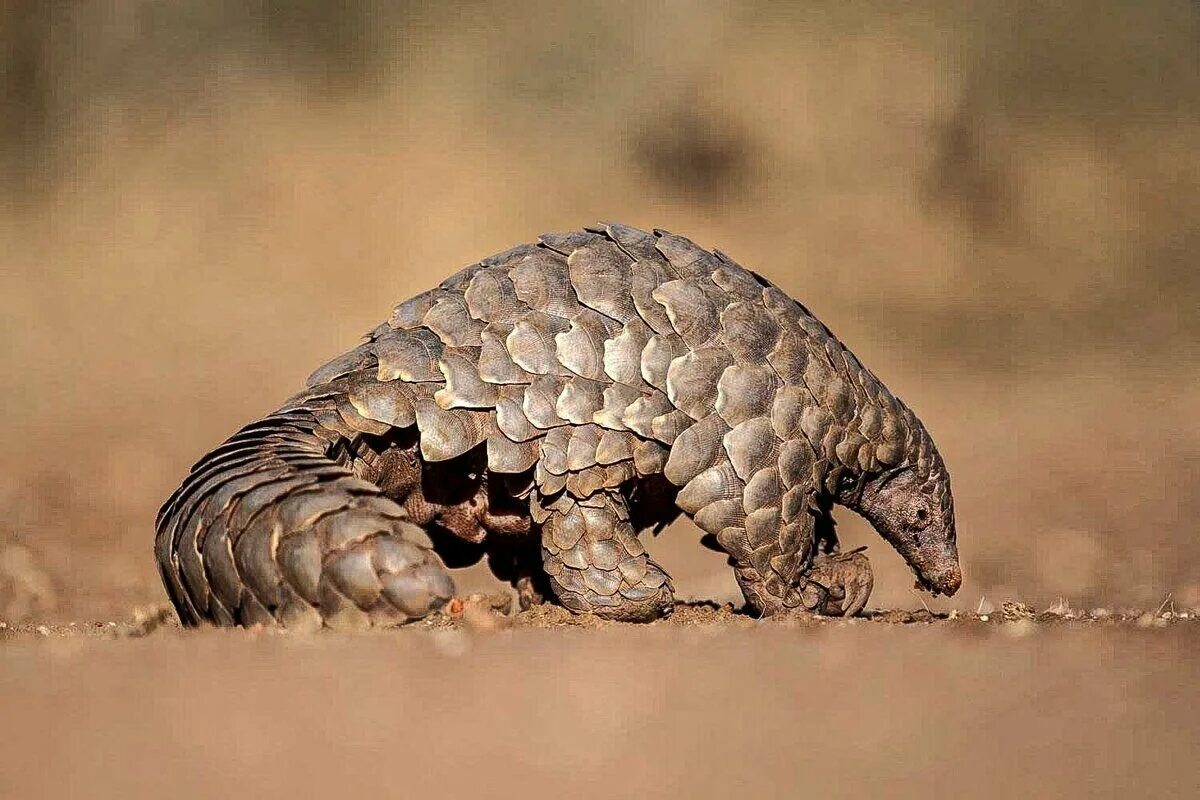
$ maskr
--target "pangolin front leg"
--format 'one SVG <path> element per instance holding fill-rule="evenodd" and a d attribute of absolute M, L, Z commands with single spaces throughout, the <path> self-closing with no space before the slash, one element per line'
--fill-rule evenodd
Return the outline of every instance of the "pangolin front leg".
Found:
<path fill-rule="evenodd" d="M 799 609 L 830 616 L 855 616 L 864 609 L 873 588 L 873 574 L 867 557 L 860 551 L 836 553 L 836 539 L 828 543 L 834 552 L 821 552 L 822 538 L 813 530 L 823 528 L 824 514 L 769 508 L 763 513 L 750 513 L 740 525 L 724 525 L 735 520 L 723 520 L 716 541 L 729 555 L 735 570 L 735 576 L 751 610 L 763 616 Z M 713 525 L 709 518 L 701 517 L 702 524 Z"/>
<path fill-rule="evenodd" d="M 549 516 L 542 525 L 543 564 L 556 597 L 565 606 L 576 613 L 591 612 L 602 618 L 623 621 L 649 621 L 669 613 L 673 606 L 673 588 L 667 573 L 649 557 L 630 523 L 625 500 L 618 494 L 603 493 L 589 500 L 587 506 L 570 500 L 556 504 L 559 508 L 549 510 Z"/>
<path fill-rule="evenodd" d="M 873 589 L 873 573 L 866 555 L 859 550 L 846 553 L 823 554 L 816 557 L 805 575 L 806 584 L 818 588 L 821 598 L 815 608 L 811 609 L 828 616 L 854 616 L 863 611 Z"/>

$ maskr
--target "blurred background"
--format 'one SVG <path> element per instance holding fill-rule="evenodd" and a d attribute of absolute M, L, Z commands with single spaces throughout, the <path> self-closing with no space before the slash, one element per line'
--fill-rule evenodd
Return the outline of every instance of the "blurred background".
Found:
<path fill-rule="evenodd" d="M 151 557 L 154 513 L 193 461 L 238 427 L 295 392 L 311 369 L 353 344 L 401 301 L 467 263 L 541 233 L 607 219 L 672 230 L 729 253 L 803 301 L 927 422 L 953 473 L 966 584 L 952 605 L 973 610 L 981 597 L 1090 606 L 1200 605 L 1199 277 L 1194 256 L 1200 241 L 1200 7 L 1193 2 L 645 3 L 128 0 L 121 2 L 11 0 L 0 6 L 0 375 L 6 436 L 0 452 L 0 619 L 97 619 L 165 600 Z M 701 548 L 695 530 L 680 524 L 650 544 L 686 596 L 734 599 L 737 591 L 720 557 Z M 900 559 L 847 511 L 838 516 L 849 544 L 870 544 L 878 576 L 875 606 L 920 607 Z"/>

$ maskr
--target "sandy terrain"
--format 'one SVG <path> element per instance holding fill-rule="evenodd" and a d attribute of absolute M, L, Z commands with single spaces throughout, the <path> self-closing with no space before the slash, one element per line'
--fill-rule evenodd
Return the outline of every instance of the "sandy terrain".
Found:
<path fill-rule="evenodd" d="M 540 614 L 502 630 L 438 623 L 379 635 L 299 637 L 251 632 L 185 634 L 148 625 L 15 632 L 0 648 L 0 705 L 5 711 L 0 796 L 54 798 L 380 796 L 461 797 L 723 797 L 740 796 L 1195 797 L 1200 779 L 1192 764 L 1200 735 L 1193 697 L 1200 674 L 1200 623 L 1191 618 L 1150 621 L 973 618 L 931 621 L 757 621 L 702 609 L 681 609 L 673 621 L 647 626 L 546 627 Z"/>

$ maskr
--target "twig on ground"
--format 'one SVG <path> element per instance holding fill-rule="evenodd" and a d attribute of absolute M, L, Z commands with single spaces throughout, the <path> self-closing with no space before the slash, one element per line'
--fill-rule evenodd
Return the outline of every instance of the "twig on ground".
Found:
<path fill-rule="evenodd" d="M 931 611 L 920 593 L 913 590 L 913 594 L 916 596 L 926 612 L 932 614 L 933 612 Z"/>

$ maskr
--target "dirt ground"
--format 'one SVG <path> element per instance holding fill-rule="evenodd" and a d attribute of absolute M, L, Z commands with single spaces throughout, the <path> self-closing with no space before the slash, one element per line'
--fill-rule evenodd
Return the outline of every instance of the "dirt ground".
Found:
<path fill-rule="evenodd" d="M 565 627 L 556 611 L 522 613 L 511 626 L 440 619 L 417 627 L 365 635 L 294 636 L 262 631 L 184 633 L 149 612 L 134 622 L 0 632 L 0 705 L 4 710 L 0 796 L 51 798 L 382 796 L 462 797 L 849 797 L 1196 797 L 1200 784 L 1193 762 L 1200 735 L 1194 700 L 1200 669 L 1200 622 L 1190 615 L 1066 617 L 1011 607 L 981 620 L 973 614 L 947 620 L 922 613 L 853 621 L 798 619 L 755 621 L 712 607 L 683 607 L 670 621 L 644 626 L 589 622 Z"/>
<path fill-rule="evenodd" d="M 250 3 L 14 0 L 0 5 L 0 397 L 0 798 L 319 795 L 598 796 L 1196 796 L 1200 469 L 1200 236 L 1200 9 L 1189 0 L 1132 3 L 852 2 L 409 2 L 294 0 Z M 569 620 L 546 608 L 505 623 L 475 603 L 425 626 L 367 636 L 178 631 L 170 621 L 151 553 L 153 514 L 195 460 L 235 429 L 292 395 L 312 368 L 349 347 L 400 302 L 465 264 L 548 230 L 574 229 L 602 218 L 673 230 L 727 252 L 803 301 L 927 422 L 952 472 L 965 588 L 951 600 L 918 597 L 906 567 L 860 519 L 836 514 L 847 547 L 866 546 L 877 576 L 872 609 L 902 609 L 859 622 L 748 620 L 726 606 L 739 601 L 729 569 L 685 523 L 646 543 L 687 601 L 669 621 L 643 628 Z M 498 589 L 478 565 L 458 575 L 462 595 Z"/>

